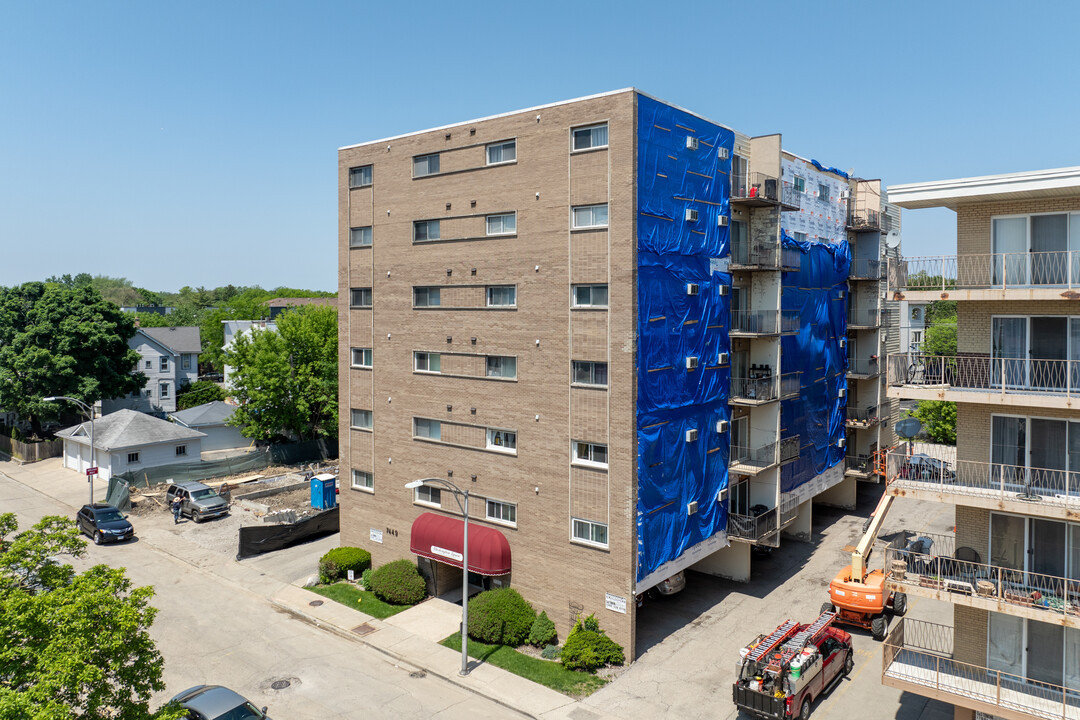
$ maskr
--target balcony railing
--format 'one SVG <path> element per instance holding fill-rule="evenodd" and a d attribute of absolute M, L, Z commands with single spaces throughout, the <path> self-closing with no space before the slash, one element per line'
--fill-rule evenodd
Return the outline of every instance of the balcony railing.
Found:
<path fill-rule="evenodd" d="M 732 175 L 731 201 L 758 202 L 762 204 L 776 204 L 780 201 L 779 189 L 780 181 L 775 177 L 759 172 L 744 173 Z"/>
<path fill-rule="evenodd" d="M 847 373 L 853 375 L 875 376 L 881 373 L 879 359 L 875 356 L 865 357 L 849 358 L 849 363 Z"/>
<path fill-rule="evenodd" d="M 786 399 L 796 397 L 801 393 L 801 372 L 784 373 L 780 377 L 780 399 Z"/>
<path fill-rule="evenodd" d="M 878 406 L 872 406 L 861 408 L 850 406 L 846 406 L 846 422 L 848 426 L 862 428 L 869 428 L 879 423 Z"/>
<path fill-rule="evenodd" d="M 791 182 L 784 182 L 782 188 L 781 204 L 793 210 L 801 208 L 801 200 L 803 193 L 798 192 Z"/>
<path fill-rule="evenodd" d="M 798 509 L 800 504 L 797 496 L 793 493 L 781 493 L 780 508 L 780 526 L 785 527 L 795 520 L 798 516 Z"/>
<path fill-rule="evenodd" d="M 1080 390 L 1080 361 L 1019 358 L 996 358 L 973 356 L 942 356 L 909 353 L 888 356 L 888 385 L 910 387 L 929 386 L 948 390 L 979 391 L 997 393 L 1003 395 L 1062 395 L 1070 398 Z"/>
<path fill-rule="evenodd" d="M 881 227 L 880 212 L 876 210 L 855 207 L 849 214 L 847 224 L 848 230 L 861 231 L 872 231 L 876 230 L 880 231 Z"/>
<path fill-rule="evenodd" d="M 733 310 L 730 314 L 731 323 L 730 328 L 730 333 L 749 335 L 769 335 L 790 334 L 798 332 L 799 326 L 799 319 L 798 312 L 793 310 Z"/>
<path fill-rule="evenodd" d="M 747 401 L 757 403 L 772 401 L 779 399 L 779 391 L 778 376 L 772 376 L 761 378 L 731 378 L 731 399 L 738 401 Z"/>
<path fill-rule="evenodd" d="M 728 514 L 728 533 L 730 537 L 759 542 L 779 531 L 777 508 L 773 507 L 757 515 Z"/>
<path fill-rule="evenodd" d="M 880 326 L 881 322 L 880 312 L 878 308 L 863 308 L 849 307 L 848 312 L 847 321 L 848 327 L 855 327 L 872 328 Z"/>
<path fill-rule="evenodd" d="M 854 474 L 867 476 L 873 473 L 872 457 L 869 455 L 857 455 L 846 455 L 845 462 L 845 470 Z"/>
<path fill-rule="evenodd" d="M 1080 510 L 1080 472 L 995 463 L 958 460 L 954 465 L 917 455 L 894 451 L 889 453 L 887 459 L 887 486 L 901 490 L 927 490 L 945 494 L 970 498 L 987 498 L 999 504 L 1006 500 L 1017 500 L 1026 505 L 1052 506 L 1071 512 Z"/>
<path fill-rule="evenodd" d="M 851 279 L 862 280 L 879 280 L 883 278 L 885 274 L 885 266 L 880 259 L 866 258 L 856 258 L 852 260 L 849 276 Z"/>
<path fill-rule="evenodd" d="M 801 451 L 801 437 L 797 435 L 781 439 L 780 445 L 780 463 L 783 464 L 793 461 L 799 458 Z"/>
<path fill-rule="evenodd" d="M 754 242 L 740 239 L 731 242 L 731 258 L 730 263 L 733 268 L 746 269 L 758 269 L 775 270 L 780 268 L 780 250 L 779 243 L 774 241 L 765 243 Z"/>
<path fill-rule="evenodd" d="M 910 587 L 912 592 L 920 592 L 914 589 L 944 590 L 977 599 L 987 609 L 997 611 L 1008 609 L 1002 606 L 1031 609 L 1044 621 L 1051 621 L 1051 615 L 1063 615 L 1074 623 L 1080 616 L 1080 580 L 1025 571 L 980 562 L 977 554 L 969 548 L 955 549 L 955 537 L 925 533 L 907 533 L 901 547 L 888 546 L 885 551 L 885 565 L 894 583 Z"/>
<path fill-rule="evenodd" d="M 1080 716 L 1080 696 L 1077 691 L 953 659 L 954 634 L 953 627 L 903 618 L 894 623 L 883 645 L 883 684 L 907 690 L 922 688 L 948 697 L 955 705 L 989 711 L 1007 711 L 1013 718 L 1017 712 L 1039 718 L 1074 718 Z"/>
<path fill-rule="evenodd" d="M 779 460 L 778 450 L 780 443 L 772 442 L 757 448 L 753 448 L 731 445 L 730 450 L 729 471 L 745 475 L 753 475 L 775 466 Z"/>
<path fill-rule="evenodd" d="M 951 290 L 1006 289 L 1034 288 L 1047 286 L 1074 289 L 1080 287 L 1080 251 L 1062 251 L 1016 253 L 968 254 L 963 255 L 912 257 L 889 263 L 889 286 L 891 290 L 928 291 L 946 292 Z"/>
<path fill-rule="evenodd" d="M 797 270 L 801 269 L 801 263 L 803 254 L 800 249 L 792 247 L 782 247 L 781 265 L 783 270 Z"/>

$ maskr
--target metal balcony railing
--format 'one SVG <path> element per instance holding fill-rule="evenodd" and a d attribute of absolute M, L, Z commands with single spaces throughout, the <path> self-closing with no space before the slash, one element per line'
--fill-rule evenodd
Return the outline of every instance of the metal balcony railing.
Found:
<path fill-rule="evenodd" d="M 781 204 L 790 208 L 797 209 L 801 207 L 801 201 L 803 193 L 798 191 L 791 182 L 783 182 L 782 189 Z"/>
<path fill-rule="evenodd" d="M 792 247 L 782 247 L 781 267 L 785 270 L 797 270 L 801 269 L 802 258 L 803 254 L 800 249 Z"/>
<path fill-rule="evenodd" d="M 771 335 L 786 334 L 798 332 L 799 326 L 799 319 L 797 311 L 789 310 L 733 310 L 730 314 L 731 323 L 730 328 L 731 333 L 750 335 Z"/>
<path fill-rule="evenodd" d="M 879 421 L 877 406 L 872 406 L 861 408 L 850 406 L 846 406 L 846 421 L 849 426 L 868 428 L 876 425 Z"/>
<path fill-rule="evenodd" d="M 780 504 L 780 526 L 785 527 L 798 517 L 798 509 L 800 504 L 797 496 L 793 493 L 781 493 Z"/>
<path fill-rule="evenodd" d="M 778 376 L 773 375 L 765 378 L 740 378 L 732 377 L 731 382 L 731 399 L 759 402 L 773 401 L 779 398 L 778 388 L 779 390 Z"/>
<path fill-rule="evenodd" d="M 883 644 L 882 683 L 904 689 L 924 688 L 954 698 L 953 703 L 966 708 L 976 703 L 1041 718 L 1073 718 L 1080 715 L 1077 692 L 1058 685 L 1038 681 L 977 665 L 953 660 L 954 632 L 952 627 L 905 618 L 894 623 Z"/>
<path fill-rule="evenodd" d="M 869 474 L 873 471 L 872 464 L 872 459 L 870 455 L 857 455 L 846 455 L 845 462 L 845 470 L 863 474 Z"/>
<path fill-rule="evenodd" d="M 854 375 L 861 375 L 872 376 L 880 374 L 881 370 L 879 361 L 876 356 L 865 357 L 849 358 L 849 363 L 847 373 Z"/>
<path fill-rule="evenodd" d="M 989 498 L 999 502 L 1006 500 L 1019 500 L 1026 504 L 1049 506 L 1071 510 L 1080 510 L 1080 472 L 995 463 L 958 460 L 954 465 L 922 456 L 896 451 L 888 453 L 886 465 L 886 486 L 907 490 L 929 490 L 959 497 L 976 497 Z"/>
<path fill-rule="evenodd" d="M 731 201 L 761 201 L 771 204 L 779 203 L 779 180 L 772 176 L 759 172 L 751 172 L 732 175 Z"/>
<path fill-rule="evenodd" d="M 796 460 L 800 456 L 801 450 L 801 437 L 797 435 L 781 439 L 780 446 L 780 463 L 782 464 Z"/>
<path fill-rule="evenodd" d="M 752 515 L 729 514 L 728 521 L 728 536 L 756 542 L 763 540 L 779 531 L 777 507 L 766 509 L 762 514 Z"/>
<path fill-rule="evenodd" d="M 785 399 L 798 396 L 801 392 L 801 372 L 784 373 L 780 377 L 780 398 Z"/>
<path fill-rule="evenodd" d="M 779 459 L 778 451 L 779 443 L 773 442 L 756 448 L 752 448 L 732 445 L 730 448 L 729 471 L 746 475 L 755 474 L 774 466 L 778 463 Z"/>
<path fill-rule="evenodd" d="M 880 309 L 875 307 L 871 308 L 848 307 L 847 324 L 850 327 L 874 328 L 881 325 L 881 318 Z"/>
<path fill-rule="evenodd" d="M 849 274 L 849 278 L 857 280 L 879 280 L 883 278 L 885 274 L 885 265 L 880 259 L 868 258 L 856 258 L 852 260 Z"/>
<path fill-rule="evenodd" d="M 1070 397 L 1080 391 L 1080 361 L 931 355 L 908 353 L 888 356 L 888 381 L 891 386 L 911 387 L 928 386 L 950 390 L 1000 393 L 1003 398 L 1008 395 L 1058 395 Z"/>
<path fill-rule="evenodd" d="M 880 211 L 869 209 L 856 207 L 849 213 L 847 225 L 848 229 L 856 231 L 872 231 L 881 229 Z"/>
<path fill-rule="evenodd" d="M 920 290 L 946 292 L 951 290 L 1036 288 L 1046 286 L 1073 289 L 1080 287 L 1080 251 L 976 254 L 904 258 L 890 263 L 888 276 L 890 290 Z"/>
<path fill-rule="evenodd" d="M 731 259 L 730 263 L 733 268 L 748 269 L 763 269 L 774 270 L 780 268 L 780 248 L 778 242 L 760 243 L 742 239 L 731 241 Z"/>

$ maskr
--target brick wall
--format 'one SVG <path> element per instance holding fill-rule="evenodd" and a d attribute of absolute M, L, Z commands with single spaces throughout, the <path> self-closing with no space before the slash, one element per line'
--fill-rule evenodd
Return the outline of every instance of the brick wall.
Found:
<path fill-rule="evenodd" d="M 1080 197 L 1036 200 L 1013 200 L 1002 202 L 967 204 L 957 207 L 957 254 L 984 254 L 992 252 L 991 239 L 991 220 L 992 216 L 1067 211 L 1080 211 Z"/>
<path fill-rule="evenodd" d="M 956 660 L 985 668 L 987 656 L 988 611 L 957 605 L 953 605 L 954 617 L 953 621 L 954 633 L 954 641 L 953 654 Z"/>

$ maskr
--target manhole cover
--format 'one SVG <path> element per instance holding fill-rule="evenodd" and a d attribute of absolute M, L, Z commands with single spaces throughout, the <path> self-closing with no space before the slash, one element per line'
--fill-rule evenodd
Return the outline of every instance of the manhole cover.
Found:
<path fill-rule="evenodd" d="M 318 607 L 324 604 L 324 601 L 320 600 L 314 600 L 309 602 L 309 605 L 313 607 Z"/>
<path fill-rule="evenodd" d="M 365 635 L 375 631 L 374 627 L 367 623 L 363 623 L 351 629 L 351 633 L 352 632 L 359 635 Z"/>
<path fill-rule="evenodd" d="M 410 677 L 414 679 L 420 679 L 426 677 L 426 671 L 418 670 L 410 673 Z"/>
<path fill-rule="evenodd" d="M 290 686 L 291 684 L 289 680 L 279 680 L 271 683 L 271 689 L 278 690 L 284 689 Z"/>

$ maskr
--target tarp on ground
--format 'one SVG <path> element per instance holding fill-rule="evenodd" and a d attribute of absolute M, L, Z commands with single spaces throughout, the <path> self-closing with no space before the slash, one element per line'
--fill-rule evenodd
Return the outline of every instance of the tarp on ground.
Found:
<path fill-rule="evenodd" d="M 291 524 L 240 527 L 237 559 L 239 560 L 286 548 L 317 537 L 339 532 L 339 506 Z"/>
<path fill-rule="evenodd" d="M 638 276 L 637 411 L 638 459 L 637 529 L 638 533 L 637 578 L 638 582 L 695 545 L 727 528 L 726 506 L 717 501 L 719 491 L 727 487 L 728 436 L 716 433 L 717 421 L 729 419 L 730 365 L 718 365 L 719 354 L 730 352 L 728 333 L 730 293 L 721 294 L 720 287 L 732 285 L 726 258 L 729 253 L 729 228 L 718 219 L 729 218 L 730 159 L 735 141 L 733 132 L 641 94 L 637 95 L 638 143 L 637 232 Z M 697 358 L 697 369 L 687 369 L 687 357 Z M 687 431 L 696 430 L 698 439 L 687 441 Z M 689 295 L 687 285 L 697 285 L 698 294 Z M 687 512 L 691 502 L 697 502 L 697 512 Z M 696 211 L 696 220 L 687 211 Z"/>

